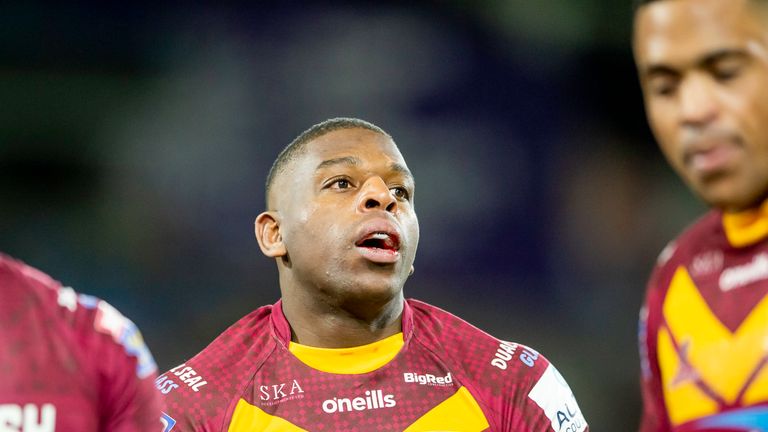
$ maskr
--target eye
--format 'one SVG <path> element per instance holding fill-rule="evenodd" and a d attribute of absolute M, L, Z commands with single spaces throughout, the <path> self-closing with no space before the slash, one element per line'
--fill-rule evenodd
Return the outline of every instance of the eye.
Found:
<path fill-rule="evenodd" d="M 750 64 L 750 56 L 742 53 L 726 53 L 721 55 L 717 55 L 705 63 L 707 70 L 716 81 L 721 82 L 726 82 L 737 78 L 742 75 L 745 69 Z"/>
<path fill-rule="evenodd" d="M 398 199 L 404 200 L 408 200 L 410 197 L 408 190 L 403 187 L 394 187 L 390 189 L 395 197 Z"/>
<path fill-rule="evenodd" d="M 652 94 L 658 96 L 670 96 L 674 94 L 677 88 L 678 80 L 674 79 L 670 77 L 658 77 L 653 79 L 648 83 L 648 87 L 651 93 Z"/>
<path fill-rule="evenodd" d="M 340 177 L 331 180 L 326 183 L 324 187 L 328 189 L 345 190 L 354 187 L 350 179 L 345 177 Z"/>
<path fill-rule="evenodd" d="M 725 82 L 736 78 L 740 75 L 741 69 L 738 65 L 719 65 L 713 68 L 712 74 L 717 81 L 721 82 Z"/>
<path fill-rule="evenodd" d="M 350 183 L 349 180 L 345 179 L 337 179 L 331 184 L 334 186 L 339 189 L 346 189 L 350 187 Z"/>

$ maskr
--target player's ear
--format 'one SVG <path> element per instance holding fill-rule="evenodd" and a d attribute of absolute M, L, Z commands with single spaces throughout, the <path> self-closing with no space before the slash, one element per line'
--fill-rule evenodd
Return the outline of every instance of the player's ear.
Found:
<path fill-rule="evenodd" d="M 255 235 L 259 244 L 262 253 L 269 257 L 275 258 L 285 256 L 287 252 L 280 232 L 280 220 L 278 212 L 272 211 L 267 211 L 258 215 L 255 221 Z"/>

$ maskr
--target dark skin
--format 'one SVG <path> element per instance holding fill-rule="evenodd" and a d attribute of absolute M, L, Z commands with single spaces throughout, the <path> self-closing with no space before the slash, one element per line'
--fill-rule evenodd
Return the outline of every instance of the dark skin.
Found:
<path fill-rule="evenodd" d="M 269 210 L 258 215 L 255 225 L 256 236 L 263 254 L 276 260 L 283 303 L 283 311 L 291 326 L 293 341 L 306 345 L 327 348 L 342 348 L 369 344 L 400 332 L 403 303 L 403 287 L 412 269 L 419 236 L 419 227 L 413 204 L 414 182 L 402 156 L 393 141 L 387 136 L 362 128 L 351 128 L 330 132 L 307 143 L 306 151 L 289 164 L 286 171 L 275 177 L 268 200 Z"/>
<path fill-rule="evenodd" d="M 730 212 L 736 212 L 758 207 L 768 196 L 768 38 L 768 11 L 764 1 L 734 0 L 669 0 L 653 2 L 640 8 L 635 16 L 634 51 L 650 125 L 667 160 L 692 190 L 711 206 Z"/>

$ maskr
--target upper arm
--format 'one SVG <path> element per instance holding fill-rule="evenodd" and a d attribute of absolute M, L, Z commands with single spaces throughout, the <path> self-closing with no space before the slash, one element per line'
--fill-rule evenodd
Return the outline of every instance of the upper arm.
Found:
<path fill-rule="evenodd" d="M 654 275 L 649 283 L 647 296 L 643 307 L 640 313 L 638 328 L 638 341 L 641 371 L 641 388 L 643 403 L 640 428 L 640 432 L 661 432 L 669 430 L 669 425 L 664 400 L 659 366 L 657 356 L 657 335 L 661 318 L 661 305 L 658 297 L 659 287 L 655 287 L 657 279 Z"/>
<path fill-rule="evenodd" d="M 84 303 L 92 325 L 81 337 L 88 354 L 87 358 L 91 367 L 98 371 L 99 381 L 99 406 L 102 429 L 115 432 L 139 432 L 160 430 L 161 401 L 154 385 L 157 368 L 152 356 L 135 324 L 106 302 L 94 299 L 88 304 L 88 298 L 84 297 Z"/>

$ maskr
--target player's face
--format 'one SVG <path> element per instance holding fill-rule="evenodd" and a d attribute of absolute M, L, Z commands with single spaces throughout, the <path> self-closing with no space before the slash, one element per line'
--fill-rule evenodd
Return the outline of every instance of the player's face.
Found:
<path fill-rule="evenodd" d="M 654 2 L 640 8 L 635 18 L 634 52 L 650 125 L 663 152 L 670 163 L 692 189 L 711 205 L 728 210 L 741 210 L 758 204 L 768 194 L 768 22 L 751 0 L 664 0 Z"/>
<path fill-rule="evenodd" d="M 280 217 L 280 230 L 293 275 L 300 284 L 322 290 L 328 295 L 365 301 L 390 298 L 399 295 L 412 267 L 419 237 L 419 227 L 413 204 L 414 180 L 401 154 L 390 138 L 366 129 L 354 128 L 330 132 L 307 144 L 307 149 L 279 179 L 283 194 L 276 200 Z"/>

